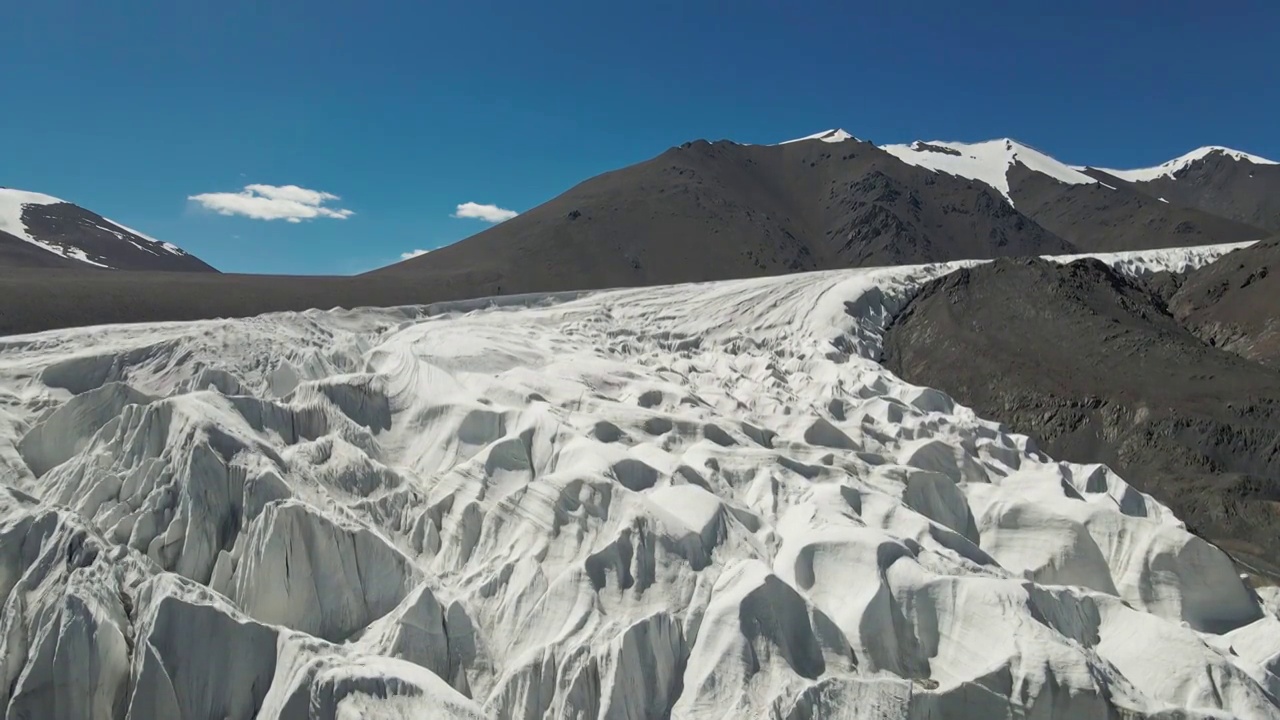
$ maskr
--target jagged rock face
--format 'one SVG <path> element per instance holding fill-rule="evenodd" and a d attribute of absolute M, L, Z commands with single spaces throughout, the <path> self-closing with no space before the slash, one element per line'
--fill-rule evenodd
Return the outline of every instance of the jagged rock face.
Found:
<path fill-rule="evenodd" d="M 1168 509 L 1103 466 L 1063 464 L 936 390 L 904 384 L 877 364 L 884 330 L 921 285 L 956 268 L 937 264 L 527 300 L 507 307 L 285 314 L 248 320 L 82 330 L 8 341 L 0 356 L 0 601 L 0 702 L 10 717 L 98 718 L 515 717 L 1043 718 L 1276 716 L 1280 596 L 1249 589 L 1224 553 L 1190 534 Z M 1116 266 L 1149 270 L 1208 261 L 1218 250 L 1108 258 Z"/>

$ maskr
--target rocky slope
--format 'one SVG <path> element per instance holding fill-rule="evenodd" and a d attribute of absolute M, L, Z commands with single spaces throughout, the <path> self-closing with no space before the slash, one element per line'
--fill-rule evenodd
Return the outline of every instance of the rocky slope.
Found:
<path fill-rule="evenodd" d="M 1069 185 L 1057 182 L 1048 176 L 1019 167 L 1010 172 L 1012 189 L 1018 208 L 1042 226 L 1083 249 L 1095 252 L 1108 252 L 1248 241 L 1265 237 L 1269 231 L 1200 209 L 1171 204 L 1129 188 L 1124 183 L 1109 184 L 1105 181 L 1091 184 Z"/>
<path fill-rule="evenodd" d="M 1177 292 L 1171 295 L 1169 303 L 1172 313 L 1199 337 L 1213 345 L 1275 368 L 1280 368 L 1280 239 L 1273 238 L 1236 251 L 1209 266 L 1188 275 L 1179 282 Z"/>
<path fill-rule="evenodd" d="M 47 195 L 0 187 L 0 268 L 84 268 L 197 272 L 216 272 L 212 267 L 173 244 L 156 240 L 71 203 Z"/>
<path fill-rule="evenodd" d="M 1060 463 L 1008 428 L 982 419 L 940 391 L 904 383 L 877 364 L 885 325 L 924 284 L 957 266 L 930 265 L 523 299 L 508 306 L 294 313 L 239 320 L 72 330 L 6 340 L 0 347 L 0 699 L 9 717 L 246 718 L 360 717 L 995 718 L 1268 718 L 1280 716 L 1280 595 L 1247 586 L 1221 551 L 1187 532 L 1168 508 L 1101 465 Z M 1217 253 L 1198 250 L 1106 258 L 1125 270 L 1184 269 Z M 1140 315 L 1145 296 L 1123 291 Z"/>
<path fill-rule="evenodd" d="M 1064 266 L 1036 259 L 1005 260 L 960 271 L 927 285 L 891 326 L 885 344 L 884 365 L 907 380 L 942 389 L 979 412 L 1039 439 L 1050 454 L 1064 459 L 1108 463 L 1138 487 L 1167 503 L 1194 531 L 1234 551 L 1247 566 L 1275 578 L 1280 576 L 1273 550 L 1280 541 L 1280 525 L 1273 508 L 1280 495 L 1280 373 L 1200 340 L 1173 316 L 1160 296 L 1091 259 Z M 1217 264 L 1235 267 L 1234 253 Z"/>

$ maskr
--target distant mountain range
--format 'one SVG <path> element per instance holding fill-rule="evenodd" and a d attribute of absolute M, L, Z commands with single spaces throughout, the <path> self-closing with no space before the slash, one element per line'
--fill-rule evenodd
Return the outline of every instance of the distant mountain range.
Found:
<path fill-rule="evenodd" d="M 997 257 L 1147 249 L 1245 241 L 1280 233 L 1280 164 L 1226 147 L 1206 146 L 1152 168 L 1123 170 L 1068 165 L 1010 138 L 976 143 L 933 141 L 877 146 L 836 128 L 772 146 L 698 140 L 674 147 L 651 160 L 591 178 L 546 203 L 463 241 L 379 270 L 372 275 L 428 278 L 470 296 L 699 281 L 824 269 Z M 0 267 L 85 267 L 125 270 L 214 271 L 211 266 L 170 243 L 161 242 L 66 201 L 38 193 L 0 188 Z"/>
<path fill-rule="evenodd" d="M 1086 168 L 1081 169 L 1091 176 L 1107 182 L 1114 178 L 1143 193 L 1170 203 L 1195 208 L 1273 232 L 1280 232 L 1280 163 L 1224 147 L 1203 147 L 1154 168 L 1127 171 Z"/>
<path fill-rule="evenodd" d="M 374 273 L 345 278 L 221 274 L 183 251 L 48 195 L 0 190 L 0 589 L 5 717 L 276 717 L 358 715 L 725 717 L 1271 718 L 1280 715 L 1280 244 L 1276 231 L 1280 165 L 1214 146 L 1141 171 L 1069 166 L 1014 140 L 875 146 L 835 129 L 771 147 L 697 141 L 585 183 L 480 235 Z M 596 292 L 573 291 L 901 263 L 922 265 Z"/>
<path fill-rule="evenodd" d="M 71 203 L 49 195 L 0 187 L 0 267 L 93 268 L 124 270 L 152 270 L 217 272 L 214 268 L 171 243 L 159 241 Z"/>
<path fill-rule="evenodd" d="M 1280 230 L 1280 164 L 1228 148 L 1205 147 L 1152 169 L 1122 171 L 1069 166 L 1025 144 L 1006 139 L 971 144 L 935 141 L 878 147 L 837 129 L 770 146 L 698 140 L 668 150 L 654 159 L 592 178 L 526 213 L 448 247 L 373 272 L 377 275 L 458 281 L 474 286 L 476 295 L 699 281 L 813 270 L 979 258 L 1147 249 L 1256 240 Z"/>

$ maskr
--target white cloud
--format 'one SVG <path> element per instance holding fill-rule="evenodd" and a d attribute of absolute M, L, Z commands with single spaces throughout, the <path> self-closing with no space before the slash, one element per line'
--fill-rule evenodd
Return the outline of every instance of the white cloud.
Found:
<path fill-rule="evenodd" d="M 402 253 L 401 252 L 400 259 L 402 260 L 406 260 L 429 253 L 432 250 L 426 249 L 414 249 L 414 250 Z"/>
<path fill-rule="evenodd" d="M 250 184 L 238 192 L 220 192 L 191 195 L 188 199 L 209 210 L 228 216 L 241 216 L 261 220 L 284 220 L 291 223 L 317 218 L 346 219 L 354 214 L 352 210 L 324 206 L 326 202 L 340 200 L 338 196 L 331 193 L 303 188 L 295 185 L 275 186 L 260 184 Z"/>
<path fill-rule="evenodd" d="M 517 212 L 490 204 L 480 204 L 472 202 L 466 202 L 456 206 L 456 211 L 451 217 L 466 219 L 477 219 L 491 223 L 499 223 L 518 216 Z"/>

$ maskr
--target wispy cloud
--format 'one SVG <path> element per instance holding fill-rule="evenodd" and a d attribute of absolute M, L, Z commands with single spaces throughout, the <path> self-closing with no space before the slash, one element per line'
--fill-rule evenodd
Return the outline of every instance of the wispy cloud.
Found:
<path fill-rule="evenodd" d="M 514 218 L 519 214 L 515 211 L 502 208 L 492 204 L 481 204 L 473 202 L 466 202 L 458 205 L 452 217 L 466 219 L 477 219 L 491 223 L 499 223 Z"/>
<path fill-rule="evenodd" d="M 276 186 L 251 183 L 238 192 L 219 192 L 191 195 L 188 199 L 209 210 L 228 216 L 240 216 L 261 220 L 284 220 L 291 223 L 317 218 L 347 219 L 355 213 L 351 210 L 325 206 L 329 202 L 339 200 L 339 196 L 326 192 L 308 189 L 294 185 Z"/>
<path fill-rule="evenodd" d="M 406 260 L 429 253 L 432 250 L 426 249 L 414 249 L 414 250 L 402 253 L 401 252 L 400 259 L 402 260 Z"/>

